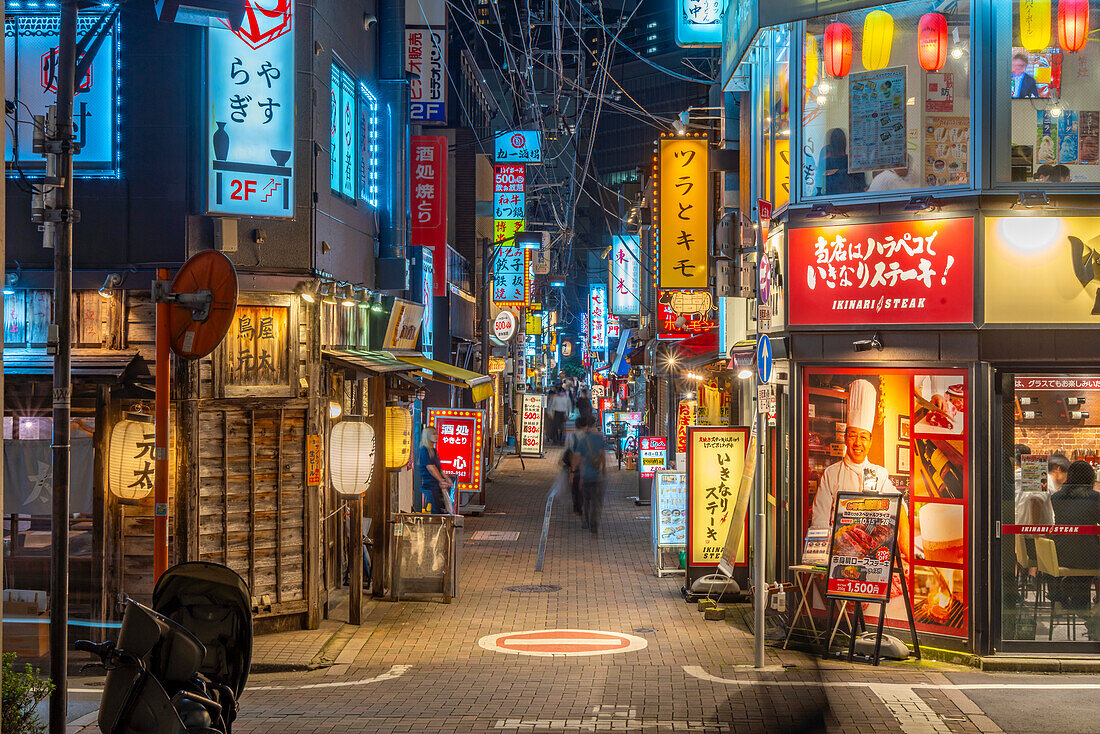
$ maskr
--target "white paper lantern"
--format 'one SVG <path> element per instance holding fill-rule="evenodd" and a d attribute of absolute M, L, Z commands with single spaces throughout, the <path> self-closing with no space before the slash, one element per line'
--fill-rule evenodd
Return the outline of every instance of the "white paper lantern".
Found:
<path fill-rule="evenodd" d="M 344 495 L 359 495 L 369 489 L 374 467 L 376 447 L 374 428 L 360 417 L 348 416 L 345 420 L 338 423 L 331 430 L 329 440 L 329 450 L 332 484 L 338 493 Z"/>
<path fill-rule="evenodd" d="M 154 489 L 154 448 L 155 430 L 151 415 L 129 414 L 127 418 L 116 423 L 111 432 L 109 452 L 108 485 L 110 492 L 122 500 L 139 500 L 148 496 Z"/>

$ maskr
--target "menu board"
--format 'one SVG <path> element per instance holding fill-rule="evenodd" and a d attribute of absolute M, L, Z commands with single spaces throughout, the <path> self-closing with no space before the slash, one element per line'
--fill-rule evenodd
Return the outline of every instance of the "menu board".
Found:
<path fill-rule="evenodd" d="M 544 395 L 532 393 L 524 393 L 522 400 L 520 422 L 520 453 L 524 455 L 541 455 L 543 450 L 543 418 L 545 399 Z"/>
<path fill-rule="evenodd" d="M 640 437 L 639 466 L 641 478 L 653 478 L 656 472 L 666 469 L 668 456 L 668 442 L 667 437 Z"/>
<path fill-rule="evenodd" d="M 685 472 L 669 471 L 655 471 L 653 492 L 654 532 L 654 542 L 657 548 L 686 546 L 687 532 L 686 526 L 687 514 L 687 488 Z"/>
<path fill-rule="evenodd" d="M 1021 491 L 1047 491 L 1048 470 L 1048 456 L 1028 454 L 1021 457 Z"/>
<path fill-rule="evenodd" d="M 687 429 L 688 505 L 688 536 L 687 561 L 689 566 L 717 566 L 721 558 L 738 499 L 748 440 L 748 429 L 736 427 L 691 427 Z"/>
<path fill-rule="evenodd" d="M 892 67 L 876 71 L 851 73 L 849 87 L 850 158 L 848 168 L 849 172 L 875 171 L 885 169 L 906 167 L 906 67 Z"/>
<path fill-rule="evenodd" d="M 884 495 L 854 492 L 838 492 L 831 532 L 828 567 L 827 597 L 835 599 L 847 599 L 868 602 L 888 602 L 890 593 L 893 553 L 897 539 L 899 514 L 901 499 L 900 495 Z"/>
<path fill-rule="evenodd" d="M 480 410 L 460 410 L 428 408 L 428 425 L 437 429 L 438 434 L 437 449 L 443 472 L 448 475 L 458 476 L 457 488 L 480 491 L 484 412 Z"/>
<path fill-rule="evenodd" d="M 925 144 L 925 185 L 932 187 L 963 183 L 968 182 L 968 169 L 970 138 L 970 121 L 968 117 L 943 116 L 928 116 L 925 122 L 926 129 Z"/>
<path fill-rule="evenodd" d="M 831 535 L 829 528 L 811 528 L 806 535 L 801 561 L 802 565 L 825 568 L 828 561 L 829 542 Z"/>

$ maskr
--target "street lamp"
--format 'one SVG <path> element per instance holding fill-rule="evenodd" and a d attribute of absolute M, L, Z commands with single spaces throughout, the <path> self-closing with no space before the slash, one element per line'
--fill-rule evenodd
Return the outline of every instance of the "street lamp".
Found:
<path fill-rule="evenodd" d="M 245 10 L 245 0 L 155 0 L 154 5 L 157 17 L 160 21 L 191 25 L 216 27 L 224 24 L 235 30 L 239 29 Z"/>

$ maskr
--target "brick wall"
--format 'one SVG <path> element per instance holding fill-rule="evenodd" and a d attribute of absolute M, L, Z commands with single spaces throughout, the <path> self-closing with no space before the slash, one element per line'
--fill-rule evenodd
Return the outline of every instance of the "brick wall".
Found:
<path fill-rule="evenodd" d="M 1052 428 L 1024 427 L 1018 425 L 1016 429 L 1016 442 L 1026 444 L 1036 454 L 1048 454 L 1060 451 L 1072 460 L 1076 456 L 1100 456 L 1100 427 L 1092 426 L 1072 427 L 1068 426 Z"/>

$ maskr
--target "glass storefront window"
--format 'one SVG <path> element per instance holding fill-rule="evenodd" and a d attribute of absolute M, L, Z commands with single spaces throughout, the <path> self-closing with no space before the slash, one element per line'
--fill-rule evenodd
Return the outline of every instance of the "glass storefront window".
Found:
<path fill-rule="evenodd" d="M 1054 3 L 1020 0 L 1010 3 L 996 3 L 997 36 L 992 75 L 995 85 L 1001 145 L 997 157 L 997 176 L 1000 181 L 1047 183 L 1064 185 L 1100 183 L 1100 103 L 1096 95 L 1094 71 L 1100 63 L 1100 43 L 1087 35 L 1089 13 L 1095 19 L 1100 11 L 1100 0 L 1069 8 L 1061 15 Z"/>
<path fill-rule="evenodd" d="M 758 41 L 757 60 L 761 90 L 757 129 L 760 133 L 760 163 L 759 168 L 760 196 L 773 204 L 773 210 L 778 210 L 790 201 L 790 87 L 789 83 L 791 26 L 781 26 L 770 30 Z"/>
<path fill-rule="evenodd" d="M 971 137 L 971 2 L 961 0 L 933 13 L 925 2 L 904 2 L 807 20 L 803 42 L 802 119 L 799 182 L 803 198 L 964 185 L 970 183 Z"/>
<path fill-rule="evenodd" d="M 1100 460 L 1100 375 L 1015 374 L 1008 377 L 1012 398 L 1005 406 L 1005 468 L 1012 472 L 1006 473 L 1001 496 L 1002 639 L 1006 641 L 1038 641 L 1096 647 L 1100 637 L 1100 607 L 1097 597 L 1100 580 L 1100 484 L 1096 483 Z"/>

